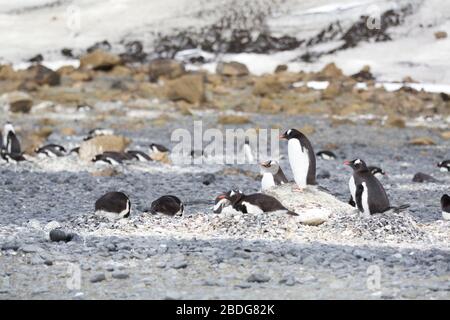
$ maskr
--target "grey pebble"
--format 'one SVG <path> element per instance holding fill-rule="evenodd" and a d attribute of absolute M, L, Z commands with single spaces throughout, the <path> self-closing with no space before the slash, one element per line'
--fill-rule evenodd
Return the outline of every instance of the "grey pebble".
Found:
<path fill-rule="evenodd" d="M 264 283 L 270 281 L 270 277 L 263 274 L 257 273 L 253 273 L 255 274 L 251 274 L 247 279 L 247 282 L 249 282 Z"/>
<path fill-rule="evenodd" d="M 90 278 L 90 282 L 93 283 L 101 282 L 107 279 L 106 278 L 106 277 L 104 273 L 101 273 L 97 274 Z"/>
<path fill-rule="evenodd" d="M 111 274 L 114 279 L 125 279 L 129 278 L 129 274 L 121 272 L 115 272 Z"/>
<path fill-rule="evenodd" d="M 187 267 L 188 265 L 188 263 L 184 260 L 179 260 L 181 261 L 176 261 L 170 266 L 174 269 L 183 269 Z"/>

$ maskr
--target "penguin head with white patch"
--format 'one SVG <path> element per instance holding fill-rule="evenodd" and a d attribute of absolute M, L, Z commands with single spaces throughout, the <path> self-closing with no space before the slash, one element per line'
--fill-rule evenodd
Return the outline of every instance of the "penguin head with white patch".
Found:
<path fill-rule="evenodd" d="M 260 163 L 260 166 L 263 173 L 269 172 L 267 173 L 275 174 L 277 173 L 279 169 L 279 165 L 277 161 L 273 160 L 268 160 Z"/>
<path fill-rule="evenodd" d="M 299 138 L 303 136 L 303 134 L 299 131 L 295 129 L 290 129 L 280 135 L 280 139 L 287 139 L 287 140 L 295 138 L 299 139 Z"/>
<path fill-rule="evenodd" d="M 355 171 L 363 171 L 368 170 L 365 162 L 362 160 L 358 158 L 350 161 L 345 161 L 344 164 L 349 166 Z"/>
<path fill-rule="evenodd" d="M 221 213 L 224 208 L 229 206 L 232 205 L 231 199 L 230 195 L 232 191 L 228 191 L 228 192 L 221 194 L 220 195 L 216 197 L 215 202 L 213 209 L 213 212 L 216 213 Z"/>

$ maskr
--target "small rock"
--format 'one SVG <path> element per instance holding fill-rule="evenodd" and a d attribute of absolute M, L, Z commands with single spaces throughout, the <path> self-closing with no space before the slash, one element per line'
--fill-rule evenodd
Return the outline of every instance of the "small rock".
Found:
<path fill-rule="evenodd" d="M 33 100 L 31 96 L 28 94 L 24 92 L 18 91 L 8 93 L 4 94 L 1 98 L 1 100 L 5 101 L 8 106 L 9 106 L 9 110 L 14 113 L 29 113 L 31 109 L 33 104 Z"/>
<path fill-rule="evenodd" d="M 178 61 L 171 59 L 156 59 L 151 61 L 149 67 L 149 73 L 150 81 L 155 82 L 161 77 L 168 79 L 174 79 L 179 77 L 185 73 L 185 69 L 184 64 Z"/>
<path fill-rule="evenodd" d="M 35 253 L 43 250 L 41 249 L 43 248 L 38 247 L 40 246 L 32 245 L 25 245 L 20 248 L 24 253 Z"/>
<path fill-rule="evenodd" d="M 246 65 L 238 62 L 233 61 L 231 62 L 220 62 L 217 64 L 216 73 L 225 76 L 245 76 L 249 75 L 249 71 Z"/>
<path fill-rule="evenodd" d="M 277 73 L 284 72 L 288 70 L 288 66 L 286 64 L 282 64 L 280 65 L 279 65 L 276 67 L 274 72 Z"/>
<path fill-rule="evenodd" d="M 431 138 L 425 137 L 419 137 L 411 140 L 409 142 L 410 145 L 424 146 L 431 145 L 435 145 L 435 143 Z"/>
<path fill-rule="evenodd" d="M 284 284 L 288 286 L 293 286 L 300 282 L 294 276 L 290 275 L 283 278 L 279 281 L 280 284 Z"/>
<path fill-rule="evenodd" d="M 255 84 L 253 90 L 253 94 L 257 96 L 266 96 L 271 94 L 278 93 L 283 89 L 283 85 L 276 76 L 272 75 L 268 76 L 264 76 L 260 77 L 255 80 Z"/>
<path fill-rule="evenodd" d="M 205 101 L 205 78 L 203 74 L 197 73 L 190 73 L 173 80 L 168 81 L 166 84 L 167 90 L 167 98 L 173 101 L 184 100 L 190 103 L 195 104 L 201 103 Z"/>
<path fill-rule="evenodd" d="M 3 243 L 1 248 L 5 251 L 7 250 L 11 250 L 16 251 L 20 248 L 20 244 L 17 242 L 5 242 L 7 243 Z"/>
<path fill-rule="evenodd" d="M 438 31 L 434 33 L 435 38 L 438 39 L 438 40 L 447 38 L 448 35 L 446 31 Z"/>
<path fill-rule="evenodd" d="M 391 127 L 404 128 L 406 127 L 406 124 L 404 119 L 400 117 L 391 116 L 389 117 L 388 118 L 386 124 Z"/>
<path fill-rule="evenodd" d="M 215 175 L 213 174 L 205 174 L 202 179 L 202 183 L 205 185 L 209 185 L 215 181 L 216 179 Z"/>
<path fill-rule="evenodd" d="M 105 135 L 101 136 L 97 136 L 91 139 L 84 141 L 80 144 L 79 155 L 80 159 L 84 161 L 91 161 L 93 157 L 106 151 L 123 152 L 130 142 L 129 139 L 121 136 L 111 135 Z"/>
<path fill-rule="evenodd" d="M 103 51 L 99 49 L 85 55 L 80 58 L 80 69 L 89 69 L 107 71 L 111 70 L 115 66 L 121 64 L 121 59 L 119 56 L 109 53 Z"/>
<path fill-rule="evenodd" d="M 106 278 L 106 277 L 104 273 L 101 273 L 97 274 L 90 278 L 90 282 L 93 283 L 101 282 L 107 279 Z"/>
<path fill-rule="evenodd" d="M 257 273 L 253 274 L 252 274 L 247 278 L 247 282 L 265 283 L 266 282 L 270 281 L 270 277 L 263 274 Z"/>
<path fill-rule="evenodd" d="M 179 260 L 181 261 L 176 261 L 170 266 L 174 269 L 183 269 L 187 267 L 188 265 L 188 263 L 184 260 Z"/>
<path fill-rule="evenodd" d="M 111 274 L 114 279 L 125 279 L 129 278 L 129 274 L 121 272 L 115 272 Z"/>
<path fill-rule="evenodd" d="M 419 172 L 415 174 L 412 180 L 413 182 L 417 182 L 421 183 L 426 182 L 438 182 L 440 181 L 431 176 L 427 174 L 420 172 Z"/>
<path fill-rule="evenodd" d="M 68 242 L 72 240 L 74 236 L 72 233 L 68 233 L 63 230 L 59 229 L 54 229 L 50 231 L 49 236 L 50 240 L 56 242 L 65 241 L 63 242 Z"/>

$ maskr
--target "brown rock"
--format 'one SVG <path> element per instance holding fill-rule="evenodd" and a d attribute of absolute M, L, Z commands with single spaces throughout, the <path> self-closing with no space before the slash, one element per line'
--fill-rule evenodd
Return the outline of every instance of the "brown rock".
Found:
<path fill-rule="evenodd" d="M 391 127 L 404 128 L 406 127 L 405 121 L 403 118 L 395 116 L 389 116 L 386 122 L 387 125 Z"/>
<path fill-rule="evenodd" d="M 63 127 L 65 128 L 61 128 L 60 131 L 62 135 L 71 136 L 76 134 L 76 130 L 73 128 L 67 127 Z"/>
<path fill-rule="evenodd" d="M 341 69 L 340 69 L 333 63 L 329 63 L 318 73 L 319 78 L 318 80 L 333 80 L 340 78 L 344 76 Z"/>
<path fill-rule="evenodd" d="M 20 77 L 19 76 L 14 70 L 11 65 L 0 65 L 0 80 L 16 80 Z"/>
<path fill-rule="evenodd" d="M 114 168 L 109 167 L 104 169 L 92 172 L 92 176 L 99 177 L 111 177 L 116 176 L 120 174 L 115 168 Z"/>
<path fill-rule="evenodd" d="M 67 66 L 63 66 L 57 69 L 56 72 L 61 76 L 70 74 L 76 70 L 75 67 L 74 67 L 70 65 L 65 65 Z"/>
<path fill-rule="evenodd" d="M 216 73 L 225 76 L 245 76 L 249 75 L 249 71 L 246 65 L 238 62 L 233 61 L 231 62 L 220 62 L 217 64 Z"/>
<path fill-rule="evenodd" d="M 439 40 L 439 39 L 443 39 L 447 38 L 448 35 L 446 31 L 438 31 L 434 33 L 435 38 Z"/>
<path fill-rule="evenodd" d="M 91 81 L 93 78 L 92 72 L 87 70 L 76 70 L 68 75 L 68 77 L 72 80 L 76 82 L 85 81 Z"/>
<path fill-rule="evenodd" d="M 219 117 L 217 121 L 220 124 L 226 125 L 229 124 L 245 124 L 250 123 L 250 122 L 249 118 L 245 116 L 235 115 L 223 115 Z"/>
<path fill-rule="evenodd" d="M 111 72 L 112 75 L 124 77 L 132 75 L 133 71 L 129 68 L 121 65 L 118 65 L 114 67 Z"/>
<path fill-rule="evenodd" d="M 339 83 L 335 82 L 331 82 L 326 89 L 322 91 L 322 99 L 328 100 L 329 99 L 333 99 L 340 95 L 341 93 L 341 86 Z"/>
<path fill-rule="evenodd" d="M 441 136 L 443 139 L 450 140 L 450 131 L 445 131 L 441 133 Z"/>
<path fill-rule="evenodd" d="M 259 111 L 266 113 L 277 113 L 281 111 L 281 106 L 277 104 L 272 100 L 268 98 L 263 98 L 260 100 L 259 107 Z"/>
<path fill-rule="evenodd" d="M 182 76 L 178 78 L 167 82 L 166 86 L 167 88 L 167 96 L 171 101 L 184 100 L 193 104 L 197 104 L 201 103 L 205 101 L 205 82 L 204 75 L 199 73 L 190 73 Z"/>
<path fill-rule="evenodd" d="M 253 94 L 259 96 L 264 96 L 275 93 L 279 93 L 283 88 L 283 86 L 276 76 L 265 76 L 258 78 L 255 80 L 255 84 L 253 90 Z"/>
<path fill-rule="evenodd" d="M 80 69 L 89 69 L 103 71 L 107 71 L 111 70 L 115 66 L 121 64 L 121 58 L 118 56 L 98 49 L 83 56 L 80 59 Z"/>
<path fill-rule="evenodd" d="M 276 67 L 274 72 L 277 73 L 284 72 L 288 70 L 288 66 L 286 64 L 282 64 L 280 65 L 279 65 Z"/>
<path fill-rule="evenodd" d="M 15 91 L 13 92 L 7 93 L 2 96 L 2 100 L 4 100 L 9 107 L 9 110 L 14 113 L 26 113 L 30 112 L 31 109 L 33 104 L 33 100 L 31 96 L 28 94 L 24 92 L 19 91 Z"/>
<path fill-rule="evenodd" d="M 419 138 L 415 138 L 409 141 L 409 144 L 414 145 L 420 146 L 435 145 L 435 143 L 431 138 L 425 137 L 417 137 Z"/>
<path fill-rule="evenodd" d="M 375 78 L 371 72 L 370 66 L 366 65 L 357 73 L 350 77 L 358 81 L 367 81 L 374 80 Z"/>
<path fill-rule="evenodd" d="M 79 155 L 80 159 L 86 161 L 90 161 L 94 156 L 102 153 L 108 151 L 123 152 L 130 142 L 130 140 L 126 138 L 121 136 L 109 135 L 103 136 L 98 136 L 86 141 L 84 141 L 80 144 Z"/>
<path fill-rule="evenodd" d="M 42 85 L 56 86 L 60 84 L 61 80 L 60 75 L 56 72 L 40 64 L 38 64 L 29 67 L 26 71 L 26 80 L 30 80 L 41 86 Z"/>
<path fill-rule="evenodd" d="M 155 82 L 161 77 L 167 79 L 173 79 L 177 78 L 181 76 L 185 73 L 185 69 L 184 64 L 178 61 L 171 59 L 156 59 L 151 61 L 148 69 L 150 81 Z"/>

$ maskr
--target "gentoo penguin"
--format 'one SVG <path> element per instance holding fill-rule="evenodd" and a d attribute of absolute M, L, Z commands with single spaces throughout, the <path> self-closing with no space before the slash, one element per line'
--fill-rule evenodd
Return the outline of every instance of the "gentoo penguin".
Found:
<path fill-rule="evenodd" d="M 17 164 L 17 162 L 27 161 L 26 160 L 26 158 L 20 152 L 19 154 L 13 153 L 7 153 L 5 149 L 1 149 L 0 152 L 0 156 L 2 159 L 8 163 Z"/>
<path fill-rule="evenodd" d="M 126 153 L 131 159 L 141 161 L 141 162 L 152 161 L 151 157 L 144 152 L 137 150 L 128 150 Z"/>
<path fill-rule="evenodd" d="M 261 190 L 264 191 L 276 185 L 286 184 L 288 181 L 281 168 L 277 161 L 273 160 L 263 161 L 260 165 L 263 175 L 261 183 Z"/>
<path fill-rule="evenodd" d="M 316 153 L 316 155 L 320 158 L 324 160 L 333 160 L 337 159 L 337 156 L 331 151 L 325 150 L 323 150 Z"/>
<path fill-rule="evenodd" d="M 151 144 L 150 145 L 150 151 L 154 153 L 166 153 L 170 151 L 169 149 L 162 145 L 153 143 Z"/>
<path fill-rule="evenodd" d="M 39 155 L 40 156 L 52 158 L 61 157 L 65 155 L 66 151 L 66 149 L 62 146 L 54 144 L 49 144 L 35 149 L 35 153 Z"/>
<path fill-rule="evenodd" d="M 21 154 L 21 148 L 19 140 L 16 135 L 15 132 L 13 125 L 9 122 L 8 122 L 4 125 L 3 132 L 3 147 L 8 154 Z"/>
<path fill-rule="evenodd" d="M 368 169 L 375 177 L 380 178 L 386 175 L 386 172 L 381 169 L 380 167 L 372 166 L 367 166 Z"/>
<path fill-rule="evenodd" d="M 445 172 L 450 172 L 450 160 L 445 160 L 441 162 L 436 165 L 440 168 L 440 171 Z"/>
<path fill-rule="evenodd" d="M 223 209 L 232 205 L 230 197 L 231 191 L 228 191 L 228 192 L 221 194 L 220 195 L 216 197 L 213 209 L 214 214 L 215 213 L 221 213 Z"/>
<path fill-rule="evenodd" d="M 364 161 L 360 159 L 356 159 L 351 161 L 345 161 L 344 164 L 350 166 L 353 170 L 353 174 L 349 181 L 349 188 L 351 193 L 351 197 L 359 211 L 367 215 L 378 213 L 383 213 L 393 208 L 395 212 L 399 212 L 409 206 L 391 207 L 386 193 L 382 185 L 377 178 L 373 176 L 367 167 Z"/>
<path fill-rule="evenodd" d="M 300 189 L 304 188 L 308 185 L 316 185 L 316 160 L 313 148 L 307 137 L 296 129 L 289 129 L 283 134 L 279 138 L 288 140 L 288 156 L 290 164 L 294 177 L 295 182 Z"/>
<path fill-rule="evenodd" d="M 76 148 L 72 148 L 69 153 L 70 154 L 77 154 L 78 156 L 80 148 L 81 147 L 74 147 Z"/>
<path fill-rule="evenodd" d="M 86 141 L 98 136 L 111 135 L 115 134 L 114 133 L 114 131 L 112 129 L 96 128 L 89 131 L 87 136 L 83 139 Z"/>
<path fill-rule="evenodd" d="M 130 217 L 129 216 L 131 208 L 131 203 L 128 197 L 124 193 L 120 192 L 109 192 L 104 195 L 95 202 L 95 215 L 103 216 L 113 220 Z"/>
<path fill-rule="evenodd" d="M 178 216 L 182 215 L 184 211 L 184 205 L 178 197 L 171 195 L 165 195 L 152 202 L 150 210 L 151 214 L 163 214 L 173 216 L 177 215 Z"/>
<path fill-rule="evenodd" d="M 450 220 L 450 196 L 446 194 L 445 194 L 441 197 L 441 201 L 442 215 L 444 220 Z"/>
<path fill-rule="evenodd" d="M 95 156 L 91 161 L 99 164 L 103 164 L 116 165 L 122 164 L 123 161 L 131 159 L 126 154 L 118 152 L 113 152 L 109 151 L 111 152 L 105 152 L 101 154 Z"/>
<path fill-rule="evenodd" d="M 248 162 L 249 163 L 253 163 L 254 161 L 254 156 L 250 145 L 249 140 L 248 138 L 245 138 L 245 141 L 243 146 L 243 150 L 245 158 Z"/>
<path fill-rule="evenodd" d="M 280 211 L 284 211 L 288 214 L 297 216 L 298 214 L 285 208 L 277 199 L 271 196 L 265 194 L 259 193 L 251 194 L 246 196 L 242 191 L 236 190 L 232 190 L 229 194 L 229 199 L 234 209 L 243 213 L 249 213 L 254 214 L 266 212 Z"/>

